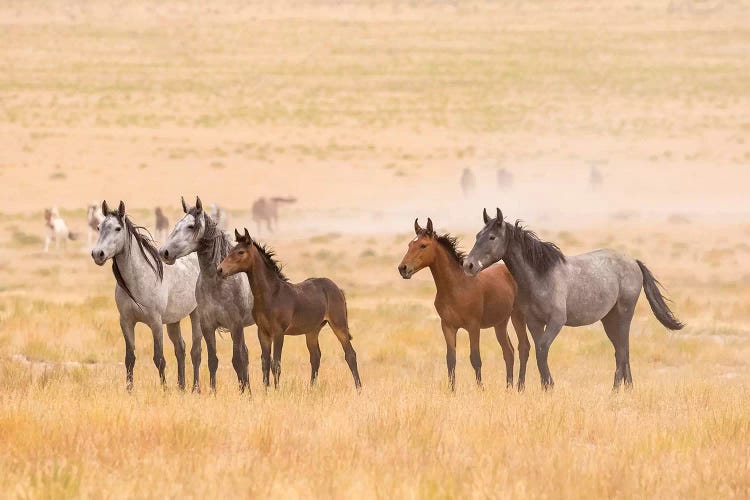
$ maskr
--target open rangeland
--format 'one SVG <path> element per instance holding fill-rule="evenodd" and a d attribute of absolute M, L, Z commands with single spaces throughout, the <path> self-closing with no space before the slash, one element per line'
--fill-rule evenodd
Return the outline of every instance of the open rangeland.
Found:
<path fill-rule="evenodd" d="M 745 498 L 750 496 L 750 219 L 747 207 L 750 155 L 748 139 L 750 18 L 747 2 L 635 1 L 608 7 L 587 1 L 514 3 L 375 2 L 243 2 L 63 0 L 4 2 L 0 10 L 0 492 L 24 498 L 261 496 L 404 497 L 658 497 Z M 251 395 L 238 393 L 230 333 L 218 334 L 217 394 L 209 394 L 205 345 L 201 368 L 202 394 L 178 391 L 175 358 L 165 332 L 166 391 L 154 366 L 151 333 L 141 324 L 136 329 L 135 389 L 126 392 L 124 352 L 110 269 L 94 265 L 82 237 L 44 253 L 44 209 L 57 205 L 71 231 L 85 235 L 87 204 L 124 199 L 132 218 L 154 230 L 154 208 L 159 205 L 173 225 L 182 216 L 180 195 L 227 207 L 233 227 L 255 227 L 249 210 L 257 197 L 292 196 L 296 204 L 282 207 L 274 233 L 256 236 L 276 250 L 291 281 L 326 275 L 344 290 L 363 389 L 357 393 L 338 341 L 327 328 L 319 336 L 323 360 L 316 386 L 311 388 L 309 354 L 303 338 L 286 339 L 280 388 L 264 391 L 256 326 L 246 327 Z M 532 349 L 524 393 L 506 389 L 504 360 L 493 331 L 481 333 L 483 390 L 475 382 L 466 332 L 459 332 L 455 394 L 448 387 L 443 339 L 429 272 L 402 281 L 397 267 L 413 234 L 413 218 L 438 220 L 436 230 L 460 236 L 465 251 L 482 225 L 481 209 L 499 206 L 571 255 L 606 246 L 644 261 L 662 282 L 685 329 L 673 334 L 658 324 L 642 294 L 631 326 L 630 353 L 634 389 L 612 394 L 613 349 L 600 324 L 561 331 L 549 354 L 556 387 L 543 393 Z M 464 168 L 471 168 L 477 180 L 475 193 L 464 199 L 458 182 Z M 513 188 L 495 189 L 500 167 L 513 171 Z M 604 178 L 594 191 L 588 184 L 592 164 Z M 190 345 L 190 321 L 182 322 L 183 338 Z"/>

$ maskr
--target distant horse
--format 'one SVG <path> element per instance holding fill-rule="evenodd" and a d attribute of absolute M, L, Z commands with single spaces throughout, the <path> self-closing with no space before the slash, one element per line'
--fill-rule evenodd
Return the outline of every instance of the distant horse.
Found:
<path fill-rule="evenodd" d="M 563 326 L 582 326 L 601 321 L 607 334 L 615 349 L 616 368 L 614 378 L 613 390 L 618 389 L 624 379 L 626 387 L 633 386 L 629 361 L 629 335 L 631 322 L 640 292 L 643 288 L 654 315 L 669 330 L 679 330 L 684 326 L 674 315 L 667 305 L 658 287 L 659 283 L 643 263 L 610 250 L 599 250 L 567 258 L 554 243 L 540 241 L 534 233 L 522 227 L 518 221 L 515 225 L 505 222 L 499 207 L 495 218 L 491 219 L 485 210 L 483 216 L 485 227 L 477 234 L 476 243 L 464 263 L 464 269 L 473 275 L 502 258 L 518 284 L 518 300 L 535 343 L 537 361 L 543 387 L 547 389 L 554 385 L 547 361 L 550 347 Z"/>
<path fill-rule="evenodd" d="M 497 173 L 497 184 L 500 189 L 508 189 L 512 187 L 514 181 L 514 177 L 512 173 L 508 169 L 504 168 L 498 168 Z"/>
<path fill-rule="evenodd" d="M 252 206 L 252 217 L 256 224 L 260 234 L 262 222 L 265 222 L 269 232 L 273 232 L 278 223 L 278 208 L 280 204 L 291 204 L 296 202 L 296 198 L 290 197 L 273 197 L 269 199 L 262 197 L 254 202 Z"/>
<path fill-rule="evenodd" d="M 141 227 L 135 225 L 126 214 L 124 204 L 121 200 L 117 211 L 110 211 L 105 200 L 101 207 L 106 219 L 101 223 L 98 241 L 90 255 L 99 267 L 112 258 L 112 270 L 116 280 L 115 299 L 120 316 L 120 325 L 126 345 L 125 363 L 127 389 L 131 390 L 133 386 L 133 372 L 135 361 L 135 343 L 134 328 L 136 323 L 145 323 L 152 331 L 154 347 L 154 362 L 158 370 L 162 385 L 166 383 L 165 376 L 166 362 L 163 353 L 163 324 L 167 325 L 168 335 L 173 344 L 177 361 L 178 385 L 183 390 L 185 386 L 185 347 L 180 328 L 180 321 L 187 316 L 191 318 L 192 338 L 193 391 L 199 390 L 199 369 L 201 358 L 201 333 L 194 292 L 199 271 L 197 257 L 182 259 L 178 265 L 164 269 L 153 242 Z"/>
<path fill-rule="evenodd" d="M 462 268 L 464 255 L 457 247 L 457 240 L 449 235 L 439 235 L 434 232 L 432 220 L 428 218 L 427 225 L 423 230 L 415 219 L 414 228 L 417 237 L 412 239 L 398 269 L 403 279 L 409 279 L 417 272 L 426 267 L 431 271 L 437 290 L 434 305 L 440 317 L 447 348 L 446 358 L 451 389 L 455 391 L 456 336 L 458 328 L 463 328 L 469 333 L 470 345 L 470 360 L 475 372 L 477 385 L 481 385 L 480 329 L 494 327 L 496 337 L 501 347 L 506 367 L 506 383 L 509 388 L 513 386 L 514 351 L 507 330 L 508 321 L 511 317 L 518 338 L 520 366 L 518 384 L 518 391 L 524 389 L 526 368 L 530 347 L 523 315 L 516 305 L 516 284 L 505 265 L 496 263 L 474 277 L 467 275 Z"/>
<path fill-rule="evenodd" d="M 168 218 L 164 214 L 161 207 L 155 207 L 155 233 L 157 241 L 162 242 L 166 239 L 170 227 Z"/>
<path fill-rule="evenodd" d="M 240 390 L 249 392 L 248 355 L 244 334 L 244 327 L 255 324 L 252 315 L 253 299 L 247 277 L 242 275 L 229 279 L 224 279 L 217 274 L 216 268 L 229 252 L 231 245 L 230 237 L 221 231 L 212 217 L 204 211 L 201 200 L 197 198 L 195 207 L 187 207 L 183 197 L 182 205 L 185 216 L 179 221 L 159 251 L 159 255 L 167 264 L 172 265 L 179 259 L 197 251 L 200 272 L 194 291 L 201 323 L 201 327 L 207 346 L 211 389 L 215 391 L 218 360 L 216 352 L 216 328 L 222 328 L 230 330 L 233 343 L 233 352 L 232 363 L 238 378 Z"/>
<path fill-rule="evenodd" d="M 594 190 L 598 190 L 603 185 L 604 181 L 604 177 L 601 171 L 597 167 L 596 165 L 591 165 L 589 175 L 589 183 L 590 187 Z"/>
<path fill-rule="evenodd" d="M 460 182 L 464 197 L 467 197 L 474 192 L 476 185 L 476 181 L 475 177 L 473 173 L 469 168 L 465 168 L 462 172 Z"/>
<path fill-rule="evenodd" d="M 66 224 L 59 214 L 57 207 L 54 207 L 50 209 L 45 209 L 44 215 L 45 219 L 46 234 L 44 252 L 48 252 L 51 241 L 54 241 L 56 251 L 58 248 L 61 241 L 65 249 L 67 246 L 67 240 L 76 240 L 77 236 L 69 230 Z"/>
<path fill-rule="evenodd" d="M 229 226 L 229 216 L 226 211 L 217 205 L 214 202 L 211 206 L 211 211 L 210 215 L 216 222 L 219 229 L 223 231 L 227 231 Z"/>
<path fill-rule="evenodd" d="M 98 203 L 95 202 L 88 205 L 87 210 L 87 246 L 91 248 L 94 232 L 99 232 L 99 226 L 104 219 L 104 216 Z"/>
<path fill-rule="evenodd" d="M 237 244 L 217 268 L 217 275 L 229 278 L 237 273 L 246 273 L 254 298 L 253 315 L 258 325 L 258 332 L 262 353 L 263 380 L 266 388 L 270 385 L 269 371 L 273 370 L 274 386 L 278 387 L 281 371 L 281 355 L 285 335 L 305 335 L 311 363 L 311 385 L 316 380 L 320 363 L 321 353 L 318 342 L 319 332 L 328 323 L 342 346 L 357 389 L 361 388 L 355 351 L 352 346 L 348 323 L 346 300 L 343 292 L 332 280 L 325 278 L 312 278 L 296 284 L 289 283 L 274 258 L 274 254 L 251 238 L 247 228 L 243 237 L 235 230 Z M 273 361 L 271 361 L 271 348 L 273 344 Z"/>

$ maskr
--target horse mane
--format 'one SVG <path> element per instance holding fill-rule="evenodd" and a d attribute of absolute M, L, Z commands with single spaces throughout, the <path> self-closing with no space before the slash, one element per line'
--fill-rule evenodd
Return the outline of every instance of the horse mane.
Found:
<path fill-rule="evenodd" d="M 146 228 L 134 224 L 127 215 L 121 217 L 115 212 L 111 212 L 107 215 L 112 215 L 116 217 L 120 223 L 124 226 L 129 235 L 135 239 L 141 253 L 149 266 L 154 272 L 158 276 L 159 280 L 163 280 L 163 264 L 159 256 L 152 237 Z M 136 305 L 141 305 L 134 297 L 123 277 L 117 263 L 116 259 L 112 259 L 112 271 L 117 283 L 133 301 Z M 127 251 L 130 252 L 131 248 L 130 238 L 128 238 Z"/>
<path fill-rule="evenodd" d="M 511 239 L 520 246 L 522 253 L 526 260 L 534 270 L 541 274 L 545 274 L 558 263 L 565 262 L 566 258 L 557 245 L 551 242 L 541 241 L 537 235 L 532 231 L 525 228 L 522 224 L 520 220 L 516 220 L 515 225 L 506 224 L 506 228 L 510 233 Z"/>
<path fill-rule="evenodd" d="M 259 252 L 267 268 L 272 271 L 282 280 L 288 282 L 289 280 L 282 271 L 282 267 L 275 257 L 275 252 L 266 245 L 263 245 L 252 239 L 252 243 Z"/>
<path fill-rule="evenodd" d="M 466 254 L 458 248 L 458 238 L 447 233 L 442 235 L 435 235 L 436 240 L 448 253 L 459 265 L 463 265 Z"/>
<path fill-rule="evenodd" d="M 198 251 L 199 255 L 207 255 L 214 268 L 218 267 L 222 260 L 228 255 L 232 245 L 228 235 L 219 228 L 217 223 L 209 214 L 202 210 L 200 212 L 194 207 L 187 212 L 195 218 L 194 231 L 196 235 L 199 229 L 199 219 L 206 226 L 202 237 L 199 242 Z M 203 218 L 199 217 L 202 212 Z"/>

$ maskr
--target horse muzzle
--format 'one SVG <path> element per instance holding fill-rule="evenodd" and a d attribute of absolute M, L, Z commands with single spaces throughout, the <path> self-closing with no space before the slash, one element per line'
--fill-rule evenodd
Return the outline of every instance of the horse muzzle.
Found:
<path fill-rule="evenodd" d="M 413 269 L 409 269 L 406 265 L 400 265 L 398 269 L 400 274 L 401 275 L 403 279 L 409 279 L 413 276 L 414 272 Z"/>
<path fill-rule="evenodd" d="M 91 253 L 92 258 L 97 265 L 100 266 L 104 265 L 107 259 L 104 252 L 105 251 L 93 249 Z"/>
<path fill-rule="evenodd" d="M 475 262 L 471 259 L 467 259 L 464 263 L 463 267 L 465 272 L 473 277 L 481 271 L 483 267 L 480 261 Z"/>

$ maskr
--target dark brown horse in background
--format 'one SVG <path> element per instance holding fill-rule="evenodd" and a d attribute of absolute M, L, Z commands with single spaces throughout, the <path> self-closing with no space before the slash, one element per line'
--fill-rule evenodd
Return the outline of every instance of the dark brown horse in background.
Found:
<path fill-rule="evenodd" d="M 437 289 L 435 307 L 440 317 L 447 348 L 446 358 L 451 389 L 455 391 L 456 336 L 458 328 L 468 330 L 470 342 L 470 361 L 475 371 L 477 384 L 481 385 L 480 329 L 494 327 L 496 336 L 502 350 L 505 363 L 508 388 L 513 386 L 514 351 L 507 332 L 508 319 L 512 319 L 517 336 L 520 363 L 518 385 L 519 392 L 524 388 L 526 368 L 530 349 L 523 313 L 516 306 L 517 284 L 504 264 L 497 264 L 488 268 L 476 276 L 467 275 L 462 269 L 464 254 L 457 249 L 457 240 L 449 235 L 438 235 L 434 232 L 432 220 L 428 218 L 427 227 L 421 228 L 416 219 L 414 227 L 416 236 L 409 244 L 407 252 L 399 266 L 399 272 L 405 280 L 427 266 L 432 273 Z"/>
<path fill-rule="evenodd" d="M 278 387 L 281 370 L 281 355 L 285 335 L 305 335 L 311 363 L 311 385 L 315 383 L 320 363 L 321 353 L 318 342 L 319 332 L 328 323 L 342 346 L 357 389 L 361 388 L 355 352 L 351 344 L 351 336 L 349 332 L 347 309 L 344 293 L 334 282 L 326 278 L 312 278 L 293 285 L 283 274 L 271 251 L 253 240 L 246 229 L 243 237 L 235 230 L 237 244 L 216 269 L 220 276 L 227 277 L 243 271 L 247 274 L 254 299 L 252 314 L 258 326 L 258 334 L 262 352 L 263 381 L 267 389 L 270 383 L 269 370 L 273 370 L 274 386 Z M 271 360 L 271 348 L 273 344 L 273 360 Z"/>

